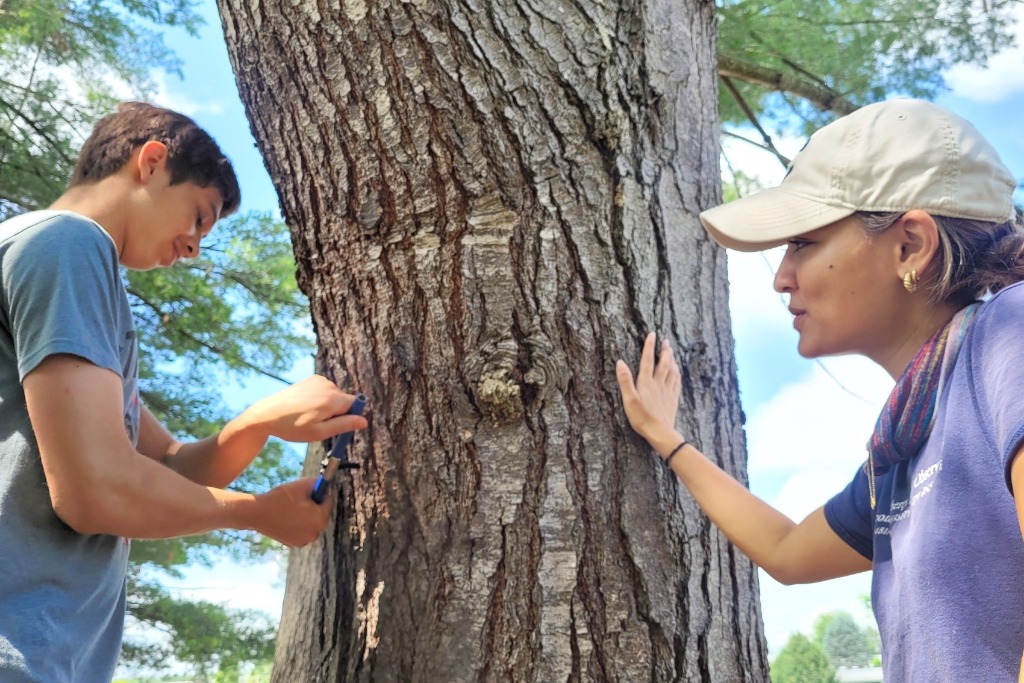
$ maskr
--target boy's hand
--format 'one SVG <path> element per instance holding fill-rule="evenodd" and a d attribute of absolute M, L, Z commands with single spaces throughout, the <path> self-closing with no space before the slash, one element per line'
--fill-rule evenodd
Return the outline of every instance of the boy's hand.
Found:
<path fill-rule="evenodd" d="M 663 340 L 659 359 L 656 365 L 654 359 L 655 333 L 650 333 L 645 340 L 635 385 L 629 366 L 622 360 L 617 361 L 616 371 L 626 415 L 633 429 L 650 442 L 659 433 L 674 430 L 680 395 L 681 381 L 679 369 L 667 340 Z"/>
<path fill-rule="evenodd" d="M 315 481 L 315 477 L 306 477 L 277 486 L 264 494 L 256 495 L 256 511 L 252 526 L 254 530 L 289 547 L 298 547 L 306 545 L 316 540 L 329 523 L 334 507 L 334 492 L 330 491 L 322 504 L 315 504 L 310 497 Z"/>
<path fill-rule="evenodd" d="M 334 383 L 319 375 L 313 375 L 279 392 L 257 402 L 244 412 L 241 418 L 252 425 L 261 427 L 267 434 L 292 442 L 308 442 L 324 440 L 340 433 L 365 428 L 368 424 L 365 417 L 345 414 L 353 404 L 354 396 L 341 391 Z"/>

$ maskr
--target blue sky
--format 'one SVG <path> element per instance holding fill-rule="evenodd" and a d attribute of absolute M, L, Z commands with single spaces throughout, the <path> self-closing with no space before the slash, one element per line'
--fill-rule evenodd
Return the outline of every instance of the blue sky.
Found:
<path fill-rule="evenodd" d="M 730 290 L 741 398 L 747 419 L 750 482 L 753 491 L 796 520 L 803 517 L 844 486 L 864 458 L 864 445 L 892 382 L 880 369 L 859 358 L 832 358 L 818 362 L 802 359 L 796 352 L 797 338 L 784 302 L 771 288 L 772 273 L 780 253 L 730 255 Z M 237 168 L 243 191 L 243 210 L 278 210 L 277 196 L 253 142 L 231 71 L 213 0 L 204 0 L 199 9 L 208 21 L 198 41 L 174 30 L 166 33 L 167 42 L 183 60 L 184 80 L 157 73 L 158 101 L 191 115 L 218 140 Z M 1017 179 L 1024 178 L 1024 68 L 1024 50 L 1017 48 L 994 58 L 987 69 L 958 67 L 946 75 L 951 90 L 937 100 L 973 122 L 993 143 Z M 810 586 L 783 587 L 762 574 L 762 604 L 769 647 L 776 653 L 792 631 L 808 631 L 817 615 L 835 609 L 846 609 L 865 624 L 871 620 L 859 597 L 869 592 L 868 574 Z M 283 587 L 280 568 L 272 563 L 240 570 L 228 565 L 190 571 L 179 584 L 184 592 L 242 607 L 254 607 L 278 616 Z M 770 185 L 781 179 L 782 170 L 773 158 L 739 142 L 725 147 L 731 162 Z M 776 140 L 783 152 L 792 155 L 803 145 L 803 139 Z M 266 383 L 246 389 L 249 397 L 278 388 Z"/>

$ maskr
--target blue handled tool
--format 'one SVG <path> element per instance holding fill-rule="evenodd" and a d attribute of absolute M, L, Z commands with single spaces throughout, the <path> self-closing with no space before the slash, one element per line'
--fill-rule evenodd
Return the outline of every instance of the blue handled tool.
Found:
<path fill-rule="evenodd" d="M 355 469 L 360 467 L 359 463 L 348 461 L 347 450 L 353 438 L 353 432 L 346 432 L 336 437 L 330 452 L 321 462 L 321 470 L 311 496 L 316 503 L 321 503 L 325 497 L 329 486 L 338 469 Z M 354 400 L 347 413 L 353 415 L 362 415 L 368 398 L 362 393 L 356 395 Z"/>

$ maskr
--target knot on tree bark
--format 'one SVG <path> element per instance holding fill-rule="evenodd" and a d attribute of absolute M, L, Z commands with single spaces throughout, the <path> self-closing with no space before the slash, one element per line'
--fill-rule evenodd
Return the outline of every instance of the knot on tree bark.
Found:
<path fill-rule="evenodd" d="M 495 422 L 501 424 L 514 422 L 521 418 L 523 411 L 520 386 L 509 378 L 506 371 L 500 370 L 482 375 L 477 386 L 477 397 L 480 404 Z"/>
<path fill-rule="evenodd" d="M 523 414 L 522 392 L 519 382 L 521 374 L 517 368 L 519 355 L 519 348 L 515 339 L 503 338 L 489 341 L 482 344 L 477 352 L 467 359 L 464 366 L 467 377 L 476 379 L 470 388 L 478 408 L 486 417 L 498 424 L 508 424 L 519 420 Z"/>
<path fill-rule="evenodd" d="M 531 367 L 524 373 L 524 383 L 533 387 L 535 398 L 543 400 L 552 392 L 563 393 L 568 387 L 569 375 L 568 364 L 563 356 L 546 337 L 533 335 L 526 341 L 530 352 L 529 359 Z"/>

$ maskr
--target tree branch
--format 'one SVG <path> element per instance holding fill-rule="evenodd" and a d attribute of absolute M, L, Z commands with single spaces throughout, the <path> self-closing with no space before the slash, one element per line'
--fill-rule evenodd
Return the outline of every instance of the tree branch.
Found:
<path fill-rule="evenodd" d="M 229 354 L 225 349 L 205 341 L 179 327 L 173 327 L 173 331 L 191 341 L 195 344 L 208 350 L 227 360 Z M 288 380 L 262 368 L 246 360 L 240 356 L 234 356 L 236 361 L 253 371 L 287 385 L 292 384 Z M 127 286 L 127 291 L 139 301 L 154 312 L 161 319 L 168 315 L 156 304 L 147 299 L 136 289 Z"/>
<path fill-rule="evenodd" d="M 804 98 L 823 111 L 835 111 L 839 116 L 851 113 L 859 107 L 832 89 L 797 78 L 783 72 L 763 67 L 720 54 L 718 54 L 718 75 L 723 78 L 732 78 L 776 91 L 788 92 Z"/>
<path fill-rule="evenodd" d="M 756 116 L 729 77 L 723 76 L 719 76 L 734 99 L 744 112 L 751 123 L 761 134 L 764 142 L 763 145 L 756 145 L 774 154 L 784 167 L 788 167 L 790 163 L 790 159 L 783 155 L 774 145 L 770 136 L 763 128 L 760 124 Z M 757 144 L 740 136 L 734 136 L 753 144 Z"/>

